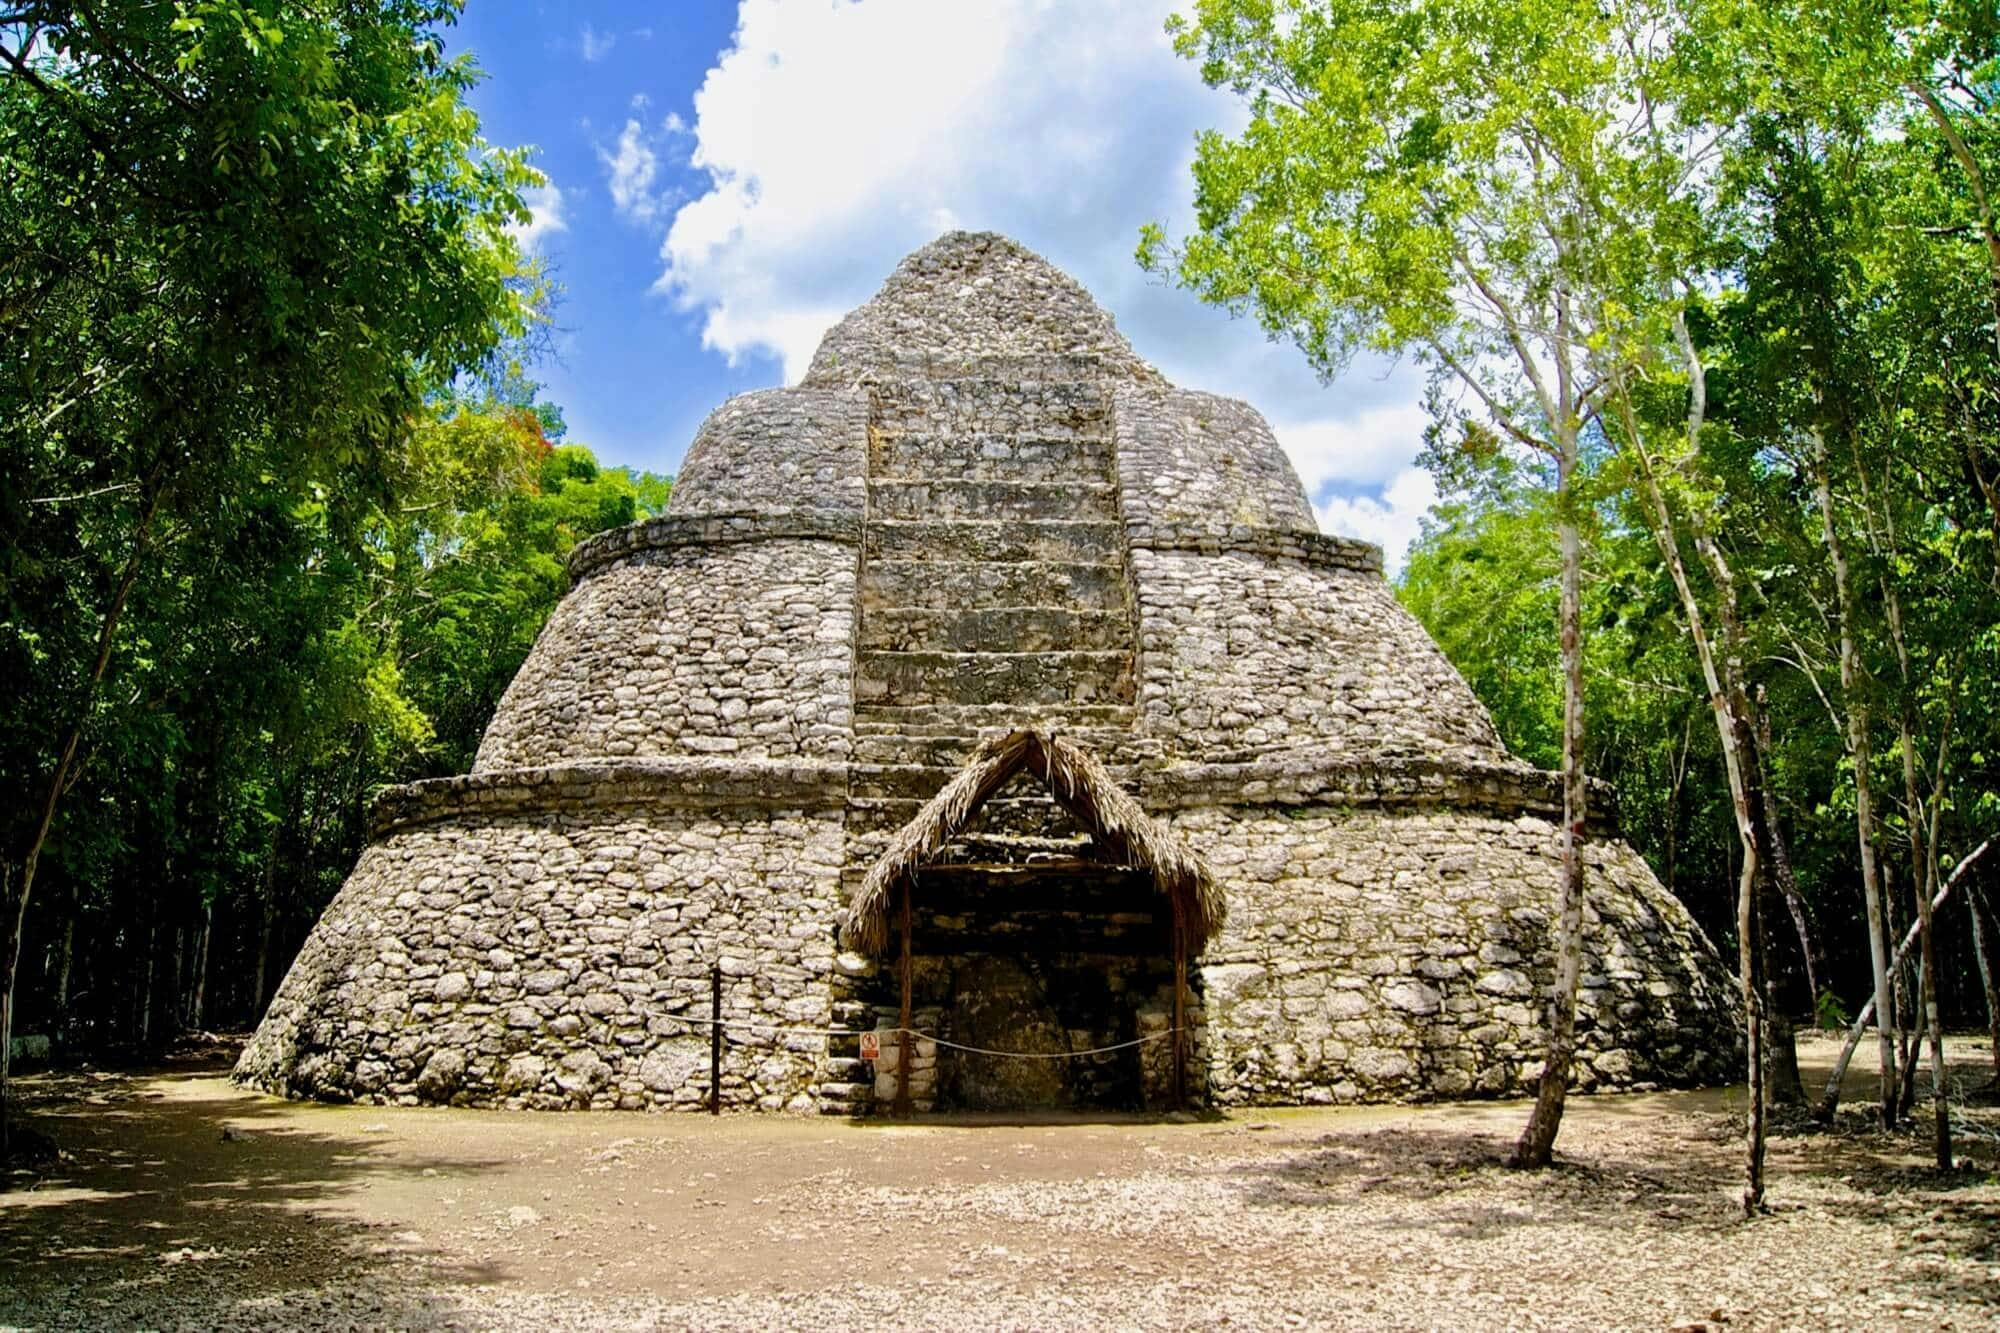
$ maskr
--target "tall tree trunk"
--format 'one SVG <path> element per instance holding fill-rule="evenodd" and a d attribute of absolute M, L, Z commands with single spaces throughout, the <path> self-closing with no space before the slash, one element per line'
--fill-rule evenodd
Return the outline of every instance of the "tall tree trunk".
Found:
<path fill-rule="evenodd" d="M 1735 702 L 1747 719 L 1742 739 L 1747 783 L 1757 797 L 1754 809 L 1760 835 L 1762 879 L 1758 907 L 1760 978 L 1766 1016 L 1765 1051 L 1766 1108 L 1780 1105 L 1803 1108 L 1807 1100 L 1798 1068 L 1795 1028 L 1781 1000 L 1770 933 L 1781 899 L 1796 930 L 1808 999 L 1816 993 L 1812 943 L 1797 885 L 1792 876 L 1789 854 L 1777 816 L 1777 806 L 1768 777 L 1767 758 L 1771 751 L 1768 715 L 1763 707 L 1764 693 L 1760 686 L 1754 703 L 1740 695 Z"/>
<path fill-rule="evenodd" d="M 1875 1010 L 1875 1001 L 1870 999 L 1851 1024 L 1842 1050 L 1836 1061 L 1821 1102 L 1815 1110 L 1815 1117 L 1827 1123 L 1832 1122 L 1839 1100 L 1839 1089 L 1853 1055 Z M 1947 900 L 1952 889 L 1982 857 L 1991 845 L 1992 839 L 1988 838 L 1958 862 L 1932 899 L 1932 911 L 1936 912 Z M 1902 938 L 1889 965 L 1892 972 L 1901 967 L 1917 944 L 1919 929 L 1914 924 Z M 2000 1066 L 2000 1055 L 1996 1055 L 1996 1066 Z"/>
<path fill-rule="evenodd" d="M 177 1038 L 185 1018 L 184 983 L 186 971 L 188 938 L 189 932 L 185 924 L 177 924 L 171 927 L 171 949 L 164 993 L 165 1002 L 161 1005 L 162 1031 L 160 1036 L 163 1043 Z"/>
<path fill-rule="evenodd" d="M 276 882 L 280 835 L 274 831 L 273 842 L 266 863 L 259 903 L 257 938 L 252 986 L 250 1019 L 253 1024 L 261 1021 L 267 994 L 267 981 L 276 915 Z"/>
<path fill-rule="evenodd" d="M 1572 432 L 1563 439 L 1563 454 L 1559 460 L 1558 503 L 1563 509 L 1560 524 L 1561 562 L 1560 649 L 1564 674 L 1562 777 L 1564 797 L 1564 822 L 1561 847 L 1561 885 L 1553 989 L 1549 1006 L 1547 1051 L 1533 1111 L 1514 1151 L 1513 1165 L 1537 1169 L 1548 1165 L 1562 1117 L 1574 1055 L 1577 993 L 1581 970 L 1584 875 L 1582 848 L 1587 818 L 1587 790 L 1583 768 L 1584 732 L 1581 629 L 1581 538 L 1573 515 L 1571 486 L 1577 454 Z"/>
<path fill-rule="evenodd" d="M 1764 1010 L 1757 944 L 1758 833 L 1752 794 L 1747 785 L 1740 739 L 1749 733 L 1736 705 L 1738 692 L 1726 678 L 1686 569 L 1672 515 L 1628 394 L 1620 393 L 1620 408 L 1652 519 L 1653 535 L 1675 587 L 1703 675 L 1723 754 L 1742 859 L 1738 882 L 1737 920 L 1739 977 L 1745 1012 L 1747 1104 L 1746 1119 L 1746 1182 L 1741 1204 L 1748 1216 L 1762 1207 L 1764 1187 Z M 1723 613 L 1723 651 L 1734 653 L 1733 584 L 1728 563 L 1715 543 L 1697 530 L 1695 542 L 1714 578 Z M 1689 415 L 1690 450 L 1693 454 L 1706 405 L 1702 366 L 1683 325 L 1677 320 L 1676 331 L 1688 363 L 1692 400 Z"/>
<path fill-rule="evenodd" d="M 1757 693 L 1756 735 L 1759 754 L 1759 768 L 1765 779 L 1760 783 L 1764 823 L 1768 833 L 1773 882 L 1783 900 L 1798 939 L 1807 992 L 1807 1014 L 1815 1011 L 1819 994 L 1819 957 L 1810 928 L 1806 909 L 1780 822 L 1773 785 L 1768 778 L 1772 745 L 1768 706 L 1764 690 L 1760 687 Z"/>
<path fill-rule="evenodd" d="M 1741 633 L 1733 571 L 1714 537 L 1697 528 L 1694 541 L 1708 568 L 1717 594 L 1718 633 L 1724 688 L 1717 726 L 1737 732 L 1731 758 L 1732 800 L 1744 856 L 1737 908 L 1739 963 L 1751 1049 L 1747 1054 L 1746 1186 L 1741 1203 L 1746 1216 L 1752 1216 L 1763 1206 L 1767 1100 L 1764 1072 L 1768 1060 L 1769 1014 L 1764 915 L 1761 910 L 1770 832 L 1762 824 L 1762 781 L 1757 762 L 1740 657 Z"/>
<path fill-rule="evenodd" d="M 1990 1052 L 1994 1070 L 1991 1088 L 2000 1092 L 2000 984 L 1996 984 L 1994 943 L 1989 937 L 1990 905 L 1985 902 L 1983 892 L 1976 889 L 1965 897 L 1972 920 L 1972 933 L 1975 955 L 1988 1015 Z"/>
<path fill-rule="evenodd" d="M 150 922 L 144 932 L 144 956 L 143 979 L 138 991 L 136 1025 L 138 1049 L 143 1052 L 150 1049 L 151 1025 L 155 987 L 155 970 L 159 927 L 155 920 Z"/>
<path fill-rule="evenodd" d="M 201 925 L 198 933 L 193 970 L 192 991 L 188 1008 L 188 1026 L 195 1031 L 201 1031 L 205 1025 L 205 1003 L 209 953 L 213 922 L 213 903 L 204 905 Z"/>
<path fill-rule="evenodd" d="M 73 904 L 71 910 L 65 915 L 60 948 L 55 992 L 56 1008 L 56 1026 L 54 1036 L 58 1044 L 66 1044 L 69 1025 L 68 1005 L 74 952 L 75 909 Z"/>
<path fill-rule="evenodd" d="M 1802 1109 L 1806 1106 L 1807 1099 L 1796 1051 L 1796 1029 L 1789 1016 L 1777 1005 L 1767 1007 L 1765 1075 L 1767 1109 L 1783 1106 Z"/>
<path fill-rule="evenodd" d="M 1927 823 L 1927 805 L 1921 798 L 1915 751 L 1914 678 L 1903 628 L 1899 593 L 1892 580 L 1884 579 L 1885 604 L 1902 680 L 1899 735 L 1908 819 L 1913 886 L 1919 931 L 1921 956 L 1916 1006 L 1920 1033 L 1928 1034 L 1931 1053 L 1931 1095 L 1933 1104 L 1935 1161 L 1939 1170 L 1950 1170 L 1952 1163 L 1951 1133 L 1945 1084 L 1930 887 L 1937 870 L 1935 850 Z M 1935 789 L 1941 788 L 1945 756 L 1948 750 L 1954 708 L 1948 707 L 1942 724 Z M 1914 1105 L 1914 1077 L 1902 1102 L 1906 1111 Z M 1942 790 L 1933 791 L 1940 809 Z"/>
<path fill-rule="evenodd" d="M 1667 502 L 1648 461 L 1642 462 L 1641 475 L 1655 518 L 1655 537 L 1677 589 L 1709 693 L 1724 756 L 1742 859 L 1738 880 L 1737 927 L 1739 939 L 1739 978 L 1745 1009 L 1747 1095 L 1746 1187 L 1742 1202 L 1747 1214 L 1761 1207 L 1763 1191 L 1764 1119 L 1763 1064 L 1764 1019 L 1760 977 L 1756 959 L 1758 862 L 1757 838 L 1738 740 L 1741 731 L 1681 555 Z"/>
<path fill-rule="evenodd" d="M 0 1162 L 7 1159 L 9 1148 L 9 1119 L 7 1105 L 16 993 L 27 912 L 39 864 L 64 793 L 71 783 L 84 731 L 111 658 L 123 613 L 148 553 L 155 520 L 165 489 L 167 450 L 163 449 L 144 482 L 140 513 L 130 553 L 101 618 L 95 655 L 74 707 L 74 713 L 46 780 L 39 784 L 39 810 L 30 837 L 16 855 L 11 848 L 0 866 Z"/>
<path fill-rule="evenodd" d="M 1583 846 L 1587 823 L 1582 672 L 1581 543 L 1575 486 L 1580 459 L 1579 442 L 1585 411 L 1577 386 L 1570 292 L 1559 283 L 1554 290 L 1554 392 L 1552 396 L 1509 313 L 1508 334 L 1525 373 L 1534 384 L 1554 437 L 1561 569 L 1559 643 L 1564 679 L 1562 763 L 1563 813 L 1560 896 L 1555 941 L 1555 967 L 1548 1013 L 1547 1048 L 1534 1108 L 1510 1159 L 1515 1166 L 1539 1169 L 1549 1164 L 1561 1121 L 1575 1053 L 1575 1021 L 1582 960 L 1582 923 L 1585 893 Z"/>
<path fill-rule="evenodd" d="M 1823 436 L 1815 428 L 1810 434 L 1814 451 L 1815 489 L 1834 578 L 1840 625 L 1840 675 L 1847 718 L 1847 746 L 1854 773 L 1857 834 L 1878 1028 L 1879 1081 L 1884 1091 L 1880 1113 L 1884 1130 L 1893 1128 L 1893 1103 L 1886 1090 L 1895 1087 L 1895 1007 L 1891 993 L 1882 892 L 1877 860 L 1870 768 L 1869 710 L 1862 693 L 1854 598 L 1846 555 L 1833 509 L 1828 457 Z M 1837 1077 L 1819 1109 L 1829 1123 L 1840 1097 Z"/>
<path fill-rule="evenodd" d="M 1920 995 L 1927 979 L 1920 952 L 1915 967 L 1916 975 L 1903 987 L 1906 1018 L 1904 1025 L 1902 1052 L 1903 1065 L 1896 1095 L 1898 1121 L 1906 1120 L 1913 1112 L 1918 1074 L 1918 1063 L 1922 1050 L 1922 1031 L 1916 997 Z M 1921 945 L 1921 928 L 1919 924 L 1919 940 Z"/>

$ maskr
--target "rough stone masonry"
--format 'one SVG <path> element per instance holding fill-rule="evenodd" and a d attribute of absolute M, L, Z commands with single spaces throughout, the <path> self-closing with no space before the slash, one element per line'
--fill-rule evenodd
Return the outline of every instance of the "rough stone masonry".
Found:
<path fill-rule="evenodd" d="M 1557 783 L 1506 754 L 1483 707 L 1387 586 L 1375 547 L 1319 533 L 1301 485 L 1262 417 L 1243 403 L 1169 386 L 1075 282 L 1004 237 L 953 232 L 905 259 L 877 296 L 828 333 L 801 385 L 731 399 L 698 432 L 665 516 L 590 540 L 572 554 L 573 585 L 500 705 L 470 775 L 388 790 L 373 807 L 373 841 L 290 970 L 236 1073 L 245 1082 L 294 1097 L 550 1108 L 694 1108 L 707 1102 L 709 973 L 724 976 L 726 1106 L 865 1114 L 893 1084 L 894 1042 L 876 1066 L 860 1059 L 860 1033 L 896 1024 L 884 981 L 897 963 L 849 950 L 837 927 L 848 896 L 888 840 L 994 728 L 1041 726 L 1085 747 L 1212 869 L 1228 900 L 1227 926 L 1194 961 L 1194 1094 L 1222 1105 L 1520 1094 L 1538 1072 L 1558 870 Z M 1158 898 L 1026 782 L 1001 794 L 912 894 L 922 957 L 918 1105 L 1157 1102 L 1164 1048 L 1060 1059 L 1163 1032 Z M 1585 1087 L 1628 1088 L 1724 1080 L 1738 1033 L 1732 987 L 1711 945 L 1606 818 L 1591 830 L 1578 1081 Z M 1060 1057 L 1018 1079 L 963 1045 Z"/>

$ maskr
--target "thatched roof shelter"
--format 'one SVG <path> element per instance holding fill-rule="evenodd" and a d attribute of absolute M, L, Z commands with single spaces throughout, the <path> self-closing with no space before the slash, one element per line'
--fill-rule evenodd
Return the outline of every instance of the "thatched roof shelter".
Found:
<path fill-rule="evenodd" d="M 1130 866 L 1148 872 L 1170 903 L 1192 954 L 1221 930 L 1226 913 L 1225 899 L 1206 864 L 1123 790 L 1106 767 L 1082 747 L 1053 734 L 1027 729 L 986 740 L 966 764 L 896 835 L 868 873 L 848 909 L 842 931 L 850 945 L 870 954 L 884 949 L 889 935 L 888 920 L 896 889 L 961 834 L 986 801 L 1023 769 L 1044 778 L 1054 799 L 1110 854 Z"/>

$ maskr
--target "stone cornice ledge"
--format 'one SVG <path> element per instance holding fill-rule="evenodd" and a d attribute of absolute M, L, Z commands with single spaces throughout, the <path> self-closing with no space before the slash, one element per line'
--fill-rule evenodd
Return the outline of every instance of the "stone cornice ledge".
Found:
<path fill-rule="evenodd" d="M 841 761 L 759 760 L 722 756 L 586 762 L 498 770 L 384 788 L 371 802 L 367 820 L 371 839 L 446 819 L 556 813 L 633 806 L 664 808 L 840 808 L 849 793 L 850 765 Z M 1286 753 L 1244 761 L 1113 768 L 1117 777 L 1149 811 L 1239 806 L 1466 808 L 1560 820 L 1560 775 L 1520 766 L 1447 759 L 1346 760 Z M 1613 792 L 1604 784 L 1591 782 L 1591 826 L 1602 833 L 1615 833 L 1617 817 Z"/>
<path fill-rule="evenodd" d="M 741 512 L 671 513 L 599 534 L 579 543 L 571 552 L 567 563 L 572 582 L 579 582 L 613 564 L 643 552 L 687 546 L 722 545 L 781 539 L 799 539 L 859 543 L 862 531 L 862 511 L 858 508 L 799 508 Z"/>
<path fill-rule="evenodd" d="M 1160 551 L 1189 551 L 1207 554 L 1242 553 L 1299 560 L 1312 565 L 1375 575 L 1383 574 L 1383 556 L 1380 547 L 1368 542 L 1310 531 L 1246 525 L 1161 524 L 1134 519 L 1127 522 L 1128 543 L 1132 548 Z"/>
<path fill-rule="evenodd" d="M 1265 756 L 1242 762 L 1181 764 L 1134 773 L 1133 793 L 1148 810 L 1240 805 L 1307 806 L 1408 806 L 1482 810 L 1560 820 L 1562 813 L 1561 775 L 1520 765 L 1457 759 L 1398 758 L 1347 760 L 1295 754 Z M 1590 826 L 1604 833 L 1617 831 L 1616 795 L 1606 784 L 1590 782 Z"/>
<path fill-rule="evenodd" d="M 554 813 L 621 806 L 694 807 L 838 808 L 847 791 L 847 766 L 840 762 L 752 760 L 733 757 L 691 757 L 579 763 L 509 769 L 424 781 L 383 789 L 372 801 L 368 812 L 369 837 L 377 839 L 395 831 L 455 817 Z"/>

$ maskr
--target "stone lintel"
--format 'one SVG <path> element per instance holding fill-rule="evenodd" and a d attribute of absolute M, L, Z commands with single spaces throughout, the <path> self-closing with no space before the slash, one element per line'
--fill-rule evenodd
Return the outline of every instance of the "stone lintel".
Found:
<path fill-rule="evenodd" d="M 743 512 L 669 514 L 603 533 L 576 545 L 567 562 L 572 582 L 579 582 L 616 563 L 643 552 L 695 545 L 722 545 L 785 539 L 816 540 L 855 544 L 861 540 L 862 518 L 858 510 L 798 508 Z"/>
<path fill-rule="evenodd" d="M 846 794 L 847 768 L 844 764 L 695 757 L 579 763 L 499 770 L 388 787 L 376 795 L 369 808 L 370 838 L 379 838 L 400 829 L 450 818 L 537 814 L 622 806 L 837 809 Z"/>
<path fill-rule="evenodd" d="M 1241 762 L 1184 764 L 1137 774 L 1131 790 L 1149 811 L 1220 806 L 1320 806 L 1431 807 L 1532 815 L 1560 822 L 1563 806 L 1560 774 L 1517 765 L 1488 764 L 1475 761 L 1429 758 L 1352 760 L 1287 754 Z M 1594 832 L 1614 836 L 1617 826 L 1615 792 L 1606 784 L 1592 780 L 1589 785 L 1589 825 Z"/>
<path fill-rule="evenodd" d="M 1242 553 L 1266 557 L 1294 559 L 1313 566 L 1381 576 L 1384 568 L 1382 550 L 1372 543 L 1310 531 L 1241 525 L 1158 524 L 1139 520 L 1127 520 L 1128 543 L 1133 549 L 1198 552 L 1204 554 Z"/>

